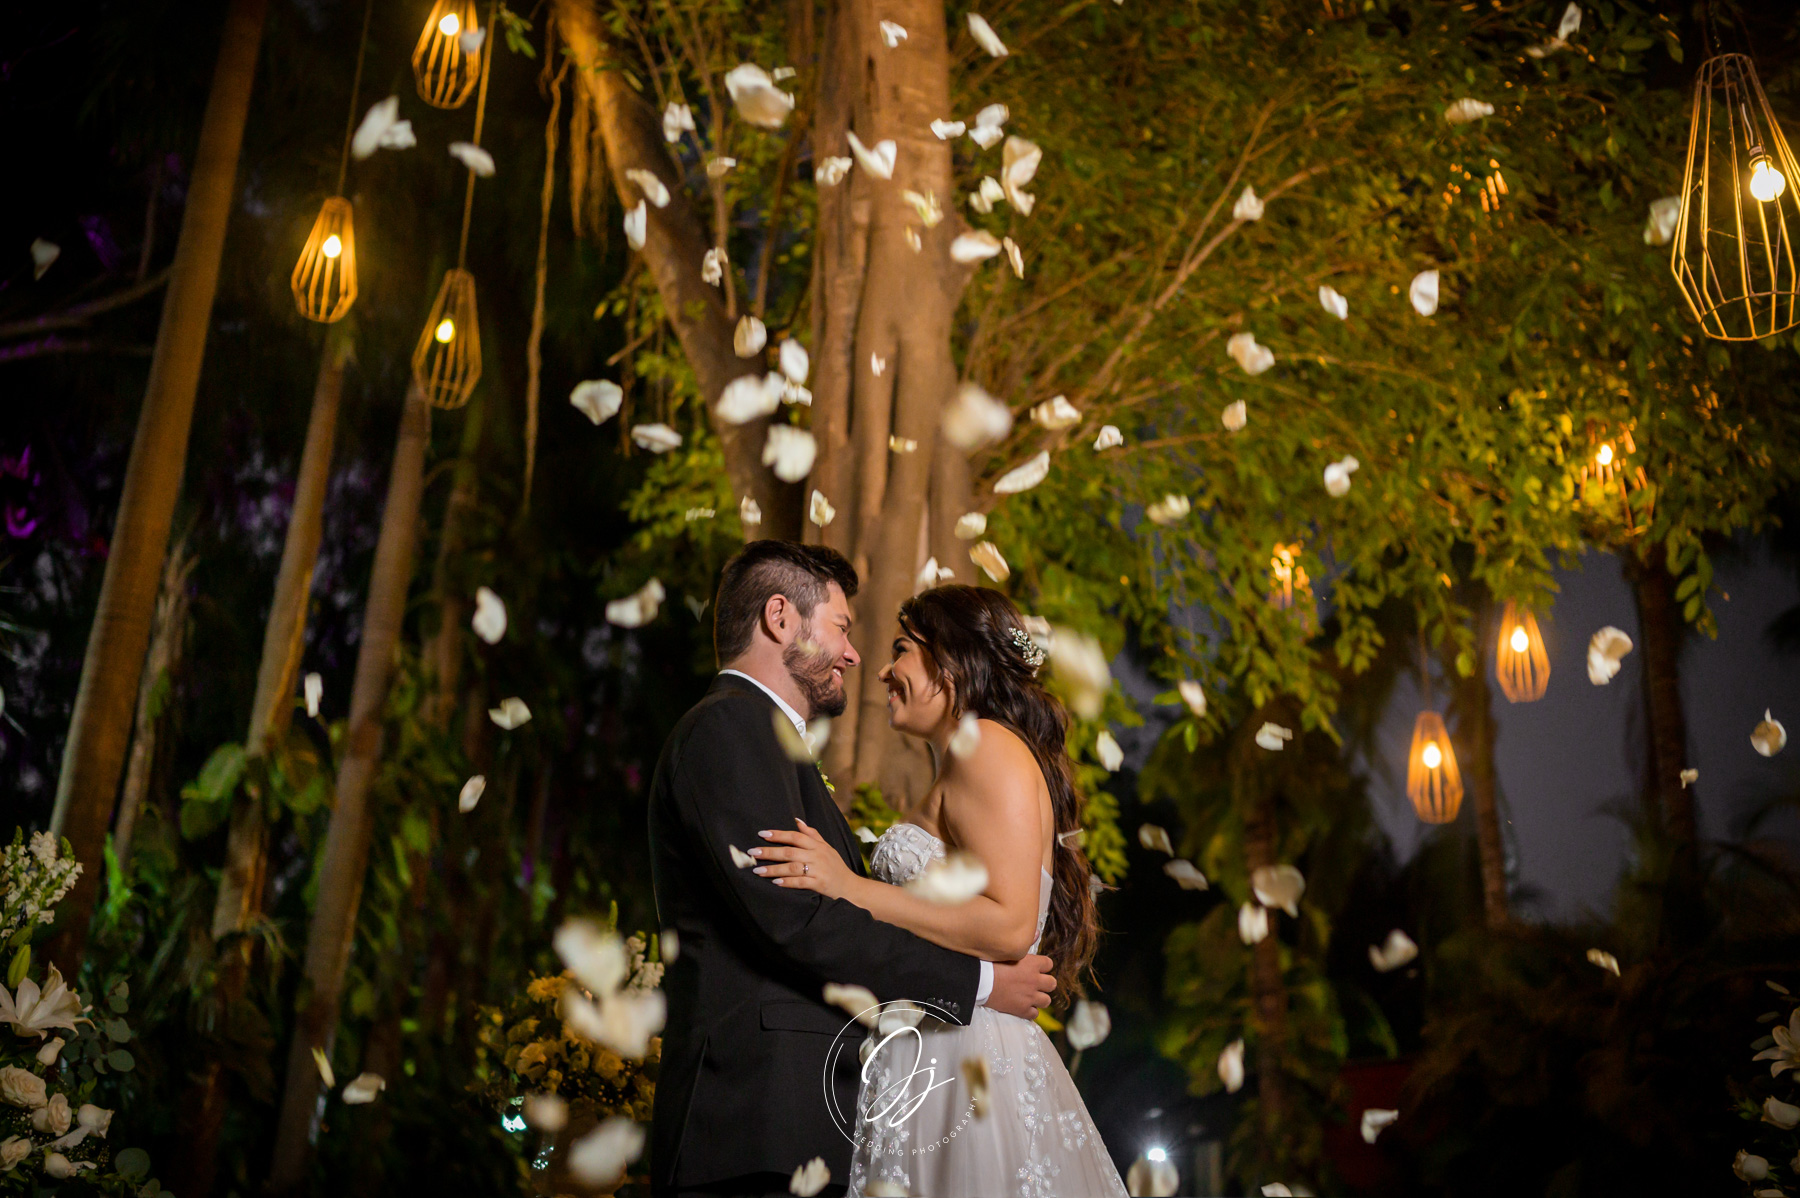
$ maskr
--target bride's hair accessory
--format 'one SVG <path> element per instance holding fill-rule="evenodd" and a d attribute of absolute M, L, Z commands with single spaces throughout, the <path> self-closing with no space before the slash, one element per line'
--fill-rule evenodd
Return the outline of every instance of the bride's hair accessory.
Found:
<path fill-rule="evenodd" d="M 1045 660 L 1045 653 L 1029 633 L 1022 628 L 1015 626 L 1009 630 L 1009 639 L 1027 665 L 1029 666 L 1034 676 Z"/>

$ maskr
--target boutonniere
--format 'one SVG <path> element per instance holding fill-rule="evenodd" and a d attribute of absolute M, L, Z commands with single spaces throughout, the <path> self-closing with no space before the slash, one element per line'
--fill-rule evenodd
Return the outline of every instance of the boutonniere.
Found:
<path fill-rule="evenodd" d="M 814 764 L 818 772 L 820 778 L 830 794 L 835 795 L 835 786 L 822 766 L 819 762 L 815 761 Z"/>

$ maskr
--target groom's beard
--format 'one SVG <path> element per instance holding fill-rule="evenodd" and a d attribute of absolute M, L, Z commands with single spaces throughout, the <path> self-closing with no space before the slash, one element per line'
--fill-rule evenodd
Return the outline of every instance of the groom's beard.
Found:
<path fill-rule="evenodd" d="M 803 638 L 783 650 L 783 665 L 808 702 L 810 709 L 809 719 L 821 716 L 836 718 L 846 710 L 847 698 L 842 681 L 833 674 L 833 657 L 822 651 L 809 653 L 802 649 Z"/>

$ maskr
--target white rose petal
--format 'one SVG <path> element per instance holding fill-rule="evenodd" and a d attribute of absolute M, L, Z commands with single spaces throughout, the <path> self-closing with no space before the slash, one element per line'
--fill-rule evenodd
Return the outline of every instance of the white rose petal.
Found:
<path fill-rule="evenodd" d="M 970 559 L 975 564 L 995 582 L 1004 582 L 1010 575 L 1010 568 L 999 548 L 993 542 L 983 540 L 970 550 Z"/>
<path fill-rule="evenodd" d="M 1616 627 L 1606 626 L 1594 633 L 1588 646 L 1587 665 L 1588 675 L 1593 686 L 1606 685 L 1620 672 L 1623 657 L 1631 652 L 1633 643 L 1628 635 Z"/>
<path fill-rule="evenodd" d="M 888 443 L 890 451 L 899 454 L 905 454 L 916 452 L 918 448 L 918 443 L 916 439 L 906 438 L 891 434 Z"/>
<path fill-rule="evenodd" d="M 644 1129 L 628 1118 L 613 1115 L 569 1147 L 568 1166 L 570 1173 L 587 1185 L 598 1187 L 610 1186 L 623 1175 L 627 1166 L 641 1154 L 645 1139 Z"/>
<path fill-rule="evenodd" d="M 812 1198 L 830 1181 L 830 1170 L 821 1157 L 815 1157 L 796 1169 L 790 1181 L 789 1192 L 801 1198 Z"/>
<path fill-rule="evenodd" d="M 597 425 L 617 414 L 622 405 L 623 393 L 619 385 L 609 380 L 586 380 L 576 385 L 570 393 L 570 403 Z"/>
<path fill-rule="evenodd" d="M 850 1015 L 858 1022 L 870 1028 L 875 1028 L 879 1015 L 879 1001 L 873 993 L 863 986 L 851 984 L 826 983 L 823 989 L 823 999 L 827 1004 L 839 1007 Z"/>
<path fill-rule="evenodd" d="M 1062 395 L 1058 395 L 1051 399 L 1035 406 L 1030 411 L 1031 420 L 1050 431 L 1059 431 L 1071 427 L 1080 422 L 1082 414 Z"/>
<path fill-rule="evenodd" d="M 826 156 L 816 166 L 814 172 L 815 183 L 821 186 L 837 186 L 847 174 L 853 164 L 853 158 L 846 156 Z"/>
<path fill-rule="evenodd" d="M 965 122 L 934 119 L 930 125 L 933 134 L 941 140 L 949 140 L 961 136 L 966 130 Z"/>
<path fill-rule="evenodd" d="M 1261 866 L 1254 870 L 1251 877 L 1252 891 L 1258 902 L 1266 907 L 1284 909 L 1292 917 L 1297 917 L 1299 900 L 1305 889 L 1305 879 L 1297 868 L 1287 863 L 1271 866 Z"/>
<path fill-rule="evenodd" d="M 1647 221 L 1643 233 L 1645 245 L 1663 246 L 1672 243 L 1678 225 L 1681 207 L 1681 196 L 1676 195 L 1658 198 L 1650 203 Z"/>
<path fill-rule="evenodd" d="M 760 525 L 762 518 L 760 506 L 754 499 L 747 496 L 740 500 L 739 510 L 741 523 L 747 527 Z"/>
<path fill-rule="evenodd" d="M 1191 680 L 1184 680 L 1177 683 L 1177 690 L 1182 700 L 1196 718 L 1205 716 L 1207 709 L 1207 701 L 1203 688 L 1199 682 Z"/>
<path fill-rule="evenodd" d="M 417 145 L 410 121 L 397 119 L 399 96 L 391 96 L 371 106 L 352 139 L 351 156 L 359 160 L 367 159 L 379 149 L 403 150 Z"/>
<path fill-rule="evenodd" d="M 41 278 L 60 255 L 60 246 L 43 238 L 37 238 L 31 243 L 30 250 L 34 265 L 34 280 Z"/>
<path fill-rule="evenodd" d="M 758 375 L 742 375 L 724 386 L 714 412 L 722 422 L 731 425 L 740 425 L 771 414 L 779 408 L 781 394 L 779 390 L 772 391 Z"/>
<path fill-rule="evenodd" d="M 1342 498 L 1351 488 L 1351 474 L 1360 467 L 1356 457 L 1348 456 L 1327 465 L 1323 473 L 1323 482 L 1328 494 L 1334 498 Z"/>
<path fill-rule="evenodd" d="M 707 250 L 703 256 L 701 276 L 703 283 L 715 286 L 720 285 L 724 276 L 724 268 L 729 259 L 723 249 L 715 247 Z"/>
<path fill-rule="evenodd" d="M 1047 476 L 1050 460 L 1048 451 L 1040 451 L 1037 455 L 1008 472 L 995 482 L 993 489 L 996 494 L 1009 494 L 1018 493 L 1037 487 Z"/>
<path fill-rule="evenodd" d="M 785 338 L 778 347 L 778 361 L 781 372 L 786 378 L 797 384 L 806 383 L 809 374 L 810 360 L 808 352 L 802 344 L 790 338 Z"/>
<path fill-rule="evenodd" d="M 478 177 L 491 177 L 495 172 L 495 163 L 490 153 L 481 147 L 469 142 L 451 142 L 447 151 Z"/>
<path fill-rule="evenodd" d="M 1097 736 L 1095 749 L 1097 758 L 1102 766 L 1110 772 L 1115 772 L 1123 765 L 1124 757 L 1122 749 L 1109 731 L 1103 729 Z"/>
<path fill-rule="evenodd" d="M 1620 967 L 1615 954 L 1596 948 L 1590 948 L 1586 954 L 1586 959 L 1592 964 L 1616 976 L 1620 976 Z"/>
<path fill-rule="evenodd" d="M 1490 115 L 1495 111 L 1491 104 L 1470 98 L 1462 98 L 1452 103 L 1444 110 L 1444 117 L 1451 124 L 1468 123 Z"/>
<path fill-rule="evenodd" d="M 307 674 L 303 681 L 303 691 L 306 710 L 309 718 L 318 719 L 323 692 L 323 682 L 320 674 L 313 672 Z"/>
<path fill-rule="evenodd" d="M 504 730 L 511 730 L 523 725 L 532 718 L 532 713 L 522 699 L 514 696 L 503 699 L 499 706 L 489 710 L 488 714 L 493 723 Z"/>
<path fill-rule="evenodd" d="M 628 168 L 624 173 L 628 179 L 637 185 L 648 202 L 659 209 L 666 207 L 670 199 L 669 188 L 651 171 L 634 168 Z"/>
<path fill-rule="evenodd" d="M 1093 447 L 1096 452 L 1118 447 L 1123 445 L 1124 441 L 1121 430 L 1116 426 L 1109 424 L 1103 426 L 1094 443 Z"/>
<path fill-rule="evenodd" d="M 847 131 L 848 142 L 857 162 L 864 170 L 880 179 L 886 180 L 891 179 L 897 160 L 897 143 L 892 139 L 879 140 L 873 147 L 865 146 L 853 131 Z"/>
<path fill-rule="evenodd" d="M 1235 204 L 1232 214 L 1233 219 L 1237 221 L 1259 221 L 1265 213 L 1265 204 L 1256 195 L 1252 186 L 1246 185 Z"/>
<path fill-rule="evenodd" d="M 1111 1029 L 1110 1011 L 1101 1003 L 1088 1000 L 1078 1000 L 1072 1013 L 1065 1026 L 1070 1046 L 1078 1052 L 1098 1045 L 1106 1039 Z"/>
<path fill-rule="evenodd" d="M 707 159 L 705 170 L 709 180 L 718 180 L 735 168 L 737 160 L 726 155 Z"/>
<path fill-rule="evenodd" d="M 767 329 L 763 322 L 755 316 L 747 314 L 739 319 L 734 331 L 733 343 L 736 355 L 741 358 L 747 358 L 757 355 L 767 344 Z"/>
<path fill-rule="evenodd" d="M 1291 730 L 1271 722 L 1265 722 L 1255 735 L 1255 743 L 1261 748 L 1271 751 L 1282 751 L 1285 747 L 1285 742 L 1293 738 L 1293 734 Z"/>
<path fill-rule="evenodd" d="M 1099 717 L 1106 696 L 1111 690 L 1112 683 L 1107 656 L 1095 638 L 1068 628 L 1051 630 L 1046 648 L 1050 663 L 1058 677 L 1067 685 L 1069 706 L 1080 719 L 1095 719 Z"/>
<path fill-rule="evenodd" d="M 485 41 L 487 30 L 475 28 L 463 30 L 458 39 L 458 43 L 464 54 L 473 56 L 479 53 Z"/>
<path fill-rule="evenodd" d="M 1772 757 L 1783 749 L 1788 741 L 1784 725 L 1773 717 L 1772 710 L 1766 709 L 1764 718 L 1753 731 L 1751 738 L 1753 746 L 1758 753 L 1765 757 Z"/>
<path fill-rule="evenodd" d="M 947 746 L 950 753 L 960 759 L 968 759 L 978 748 L 981 738 L 979 719 L 973 713 L 967 713 L 961 719 Z"/>
<path fill-rule="evenodd" d="M 899 44 L 907 39 L 907 30 L 902 26 L 890 20 L 881 20 L 879 24 L 879 31 L 884 42 L 890 49 L 897 48 Z"/>
<path fill-rule="evenodd" d="M 986 20 L 978 14 L 972 12 L 967 15 L 967 24 L 972 35 L 983 50 L 993 57 L 1005 57 L 1008 53 L 1007 48 Z"/>
<path fill-rule="evenodd" d="M 934 862 L 912 881 L 906 884 L 906 889 L 931 902 L 947 905 L 956 905 L 970 900 L 985 891 L 988 881 L 988 872 L 984 864 L 972 854 L 953 850 L 949 855 Z"/>
<path fill-rule="evenodd" d="M 335 1075 L 329 1060 L 323 1049 L 315 1046 L 311 1051 L 318 1072 L 327 1089 L 335 1088 Z"/>
<path fill-rule="evenodd" d="M 1401 929 L 1392 929 L 1381 946 L 1369 945 L 1368 952 L 1372 966 L 1378 972 L 1386 973 L 1402 967 L 1417 958 L 1419 950 L 1417 944 Z"/>
<path fill-rule="evenodd" d="M 986 125 L 978 124 L 968 130 L 968 136 L 984 150 L 990 149 L 1002 139 L 1005 131 L 997 125 Z"/>
<path fill-rule="evenodd" d="M 1762 1121 L 1783 1130 L 1791 1130 L 1800 1124 L 1800 1107 L 1784 1102 L 1773 1096 L 1764 1098 Z"/>
<path fill-rule="evenodd" d="M 647 240 L 647 206 L 641 199 L 636 205 L 626 210 L 623 219 L 623 227 L 628 243 L 633 250 L 642 250 Z"/>
<path fill-rule="evenodd" d="M 662 120 L 662 127 L 665 140 L 670 143 L 679 141 L 682 131 L 692 132 L 697 129 L 689 107 L 671 100 L 665 108 Z"/>
<path fill-rule="evenodd" d="M 568 1117 L 568 1104 L 562 1097 L 552 1093 L 533 1093 L 525 1096 L 523 1104 L 523 1114 L 527 1124 L 538 1130 L 553 1134 L 566 1126 Z"/>
<path fill-rule="evenodd" d="M 1258 375 L 1271 368 L 1275 360 L 1272 351 L 1257 343 L 1253 333 L 1246 332 L 1232 335 L 1227 344 L 1227 353 L 1247 374 Z"/>
<path fill-rule="evenodd" d="M 944 434 L 959 450 L 972 451 L 1002 439 L 1011 430 L 1013 419 L 1009 409 L 975 383 L 964 383 L 945 411 L 941 422 Z"/>
<path fill-rule="evenodd" d="M 1244 1061 L 1245 1043 L 1241 1038 L 1228 1045 L 1221 1053 L 1217 1063 L 1217 1072 L 1228 1093 L 1234 1093 L 1243 1087 L 1245 1076 Z"/>
<path fill-rule="evenodd" d="M 630 432 L 632 441 L 640 447 L 652 453 L 659 454 L 674 450 L 682 444 L 682 435 L 663 423 L 658 422 L 633 426 Z"/>
<path fill-rule="evenodd" d="M 961 540 L 973 540 L 982 536 L 986 531 L 987 521 L 985 515 L 979 512 L 970 512 L 960 516 L 954 527 L 954 535 Z"/>
<path fill-rule="evenodd" d="M 1361 1134 L 1364 1142 L 1371 1145 L 1375 1143 L 1381 1131 L 1398 1119 L 1399 1111 L 1391 1109 L 1369 1108 L 1363 1111 L 1361 1122 Z"/>
<path fill-rule="evenodd" d="M 917 253 L 922 251 L 922 240 L 916 228 L 909 226 L 905 228 L 903 236 L 906 243 L 913 252 Z"/>
<path fill-rule="evenodd" d="M 458 811 L 465 814 L 474 809 L 485 790 L 486 782 L 484 775 L 476 774 L 466 780 L 458 795 Z"/>
<path fill-rule="evenodd" d="M 1024 266 L 1021 248 L 1011 237 L 1002 237 L 1002 245 L 1009 264 L 1012 268 L 1016 277 L 1022 280 L 1024 276 Z"/>
<path fill-rule="evenodd" d="M 1418 273 L 1412 280 L 1409 286 L 1409 299 L 1416 312 L 1422 316 L 1428 317 L 1433 315 L 1437 309 L 1439 301 L 1439 273 L 1435 270 L 1429 270 Z"/>
<path fill-rule="evenodd" d="M 1176 858 L 1164 864 L 1163 872 L 1176 881 L 1183 890 L 1207 890 L 1210 884 L 1202 872 L 1191 862 L 1183 858 Z"/>
<path fill-rule="evenodd" d="M 960 264 L 971 264 L 985 260 L 1002 252 L 1002 242 L 984 230 L 977 230 L 959 235 L 951 242 L 950 253 L 952 259 Z"/>
<path fill-rule="evenodd" d="M 1235 432 L 1240 431 L 1247 425 L 1247 401 L 1239 400 L 1227 405 L 1223 410 L 1221 416 L 1221 423 L 1228 431 Z"/>
<path fill-rule="evenodd" d="M 620 627 L 631 628 L 641 627 L 655 618 L 662 603 L 666 597 L 665 590 L 658 579 L 652 578 L 630 596 L 606 603 L 605 616 L 608 622 Z"/>
<path fill-rule="evenodd" d="M 809 505 L 809 518 L 812 523 L 821 528 L 828 526 L 835 517 L 836 510 L 823 493 L 814 488 L 811 495 Z"/>
<path fill-rule="evenodd" d="M 343 1087 L 340 1095 L 344 1103 L 351 1105 L 367 1104 L 373 1102 L 379 1092 L 386 1088 L 386 1082 L 379 1074 L 365 1071 Z"/>
<path fill-rule="evenodd" d="M 503 600 L 490 588 L 481 585 L 476 591 L 476 609 L 471 620 L 472 630 L 487 644 L 496 644 L 504 637 L 507 627 L 507 610 Z"/>
<path fill-rule="evenodd" d="M 1186 517 L 1191 512 L 1191 502 L 1185 495 L 1169 494 L 1146 506 L 1146 516 L 1154 523 L 1160 526 L 1172 524 Z"/>
<path fill-rule="evenodd" d="M 983 176 L 975 192 L 970 195 L 969 200 L 970 204 L 977 212 L 985 215 L 992 212 L 995 203 L 1004 198 L 1005 193 L 998 180 L 991 176 Z"/>
<path fill-rule="evenodd" d="M 1347 319 L 1348 305 L 1347 298 L 1328 285 L 1321 285 L 1318 294 L 1321 305 L 1326 311 L 1341 320 Z"/>
<path fill-rule="evenodd" d="M 786 482 L 797 482 L 806 477 L 813 465 L 817 450 L 816 442 L 812 433 L 796 426 L 776 423 L 769 426 L 761 463 L 771 467 L 776 476 Z"/>
<path fill-rule="evenodd" d="M 1238 915 L 1238 930 L 1242 943 L 1247 946 L 1257 944 L 1268 936 L 1270 928 L 1268 910 L 1260 905 L 1248 902 L 1241 905 Z"/>
<path fill-rule="evenodd" d="M 1003 161 L 1000 184 L 1007 199 L 1021 215 L 1029 215 L 1035 203 L 1035 197 L 1023 191 L 1024 186 L 1033 179 L 1042 159 L 1042 149 L 1034 142 L 1018 137 L 1008 137 L 1003 152 Z"/>
<path fill-rule="evenodd" d="M 794 108 L 794 97 L 776 88 L 770 75 L 757 65 L 744 63 L 726 73 L 725 82 L 730 97 L 743 117 L 757 127 L 773 130 L 782 126 Z"/>
<path fill-rule="evenodd" d="M 1160 825 L 1145 823 L 1138 828 L 1138 839 L 1141 846 L 1147 850 L 1159 852 L 1169 856 L 1174 856 L 1174 850 L 1168 832 Z"/>
<path fill-rule="evenodd" d="M 1690 768 L 1688 769 L 1682 769 L 1679 773 L 1679 778 L 1681 785 L 1684 789 L 1698 780 L 1699 776 L 1699 770 Z"/>

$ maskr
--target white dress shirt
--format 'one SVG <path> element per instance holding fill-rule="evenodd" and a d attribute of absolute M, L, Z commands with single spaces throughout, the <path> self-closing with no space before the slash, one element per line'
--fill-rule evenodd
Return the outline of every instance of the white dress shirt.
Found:
<path fill-rule="evenodd" d="M 751 682 L 771 698 L 794 725 L 803 738 L 806 731 L 806 721 L 777 693 L 757 678 L 736 669 L 720 670 L 721 675 L 731 675 Z M 976 1005 L 983 1005 L 991 994 L 994 977 L 992 961 L 980 960 Z"/>

